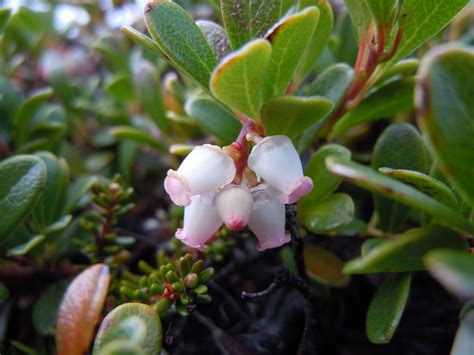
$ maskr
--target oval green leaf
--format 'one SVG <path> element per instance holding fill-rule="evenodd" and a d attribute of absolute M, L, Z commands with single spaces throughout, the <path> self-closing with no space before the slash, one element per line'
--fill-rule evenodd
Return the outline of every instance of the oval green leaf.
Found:
<path fill-rule="evenodd" d="M 311 279 L 329 286 L 340 287 L 346 286 L 350 282 L 350 277 L 343 273 L 344 262 L 337 256 L 327 250 L 312 244 L 305 243 L 303 252 L 305 261 L 306 271 Z"/>

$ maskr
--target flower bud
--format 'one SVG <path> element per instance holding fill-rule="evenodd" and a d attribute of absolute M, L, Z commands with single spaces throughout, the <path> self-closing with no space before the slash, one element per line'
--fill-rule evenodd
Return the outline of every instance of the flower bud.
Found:
<path fill-rule="evenodd" d="M 211 145 L 202 145 L 194 148 L 188 156 L 183 161 L 177 171 L 169 170 L 164 183 L 165 189 L 174 203 L 181 206 L 188 206 L 191 202 L 191 197 L 212 191 L 229 183 L 233 180 L 236 172 L 235 166 L 233 160 L 219 147 Z"/>
<path fill-rule="evenodd" d="M 253 205 L 253 198 L 248 188 L 240 185 L 229 185 L 216 195 L 215 203 L 219 215 L 228 228 L 236 232 L 241 231 L 247 224 L 251 214 Z"/>
<path fill-rule="evenodd" d="M 298 154 L 291 141 L 287 136 L 279 135 L 266 137 L 252 149 L 248 159 L 248 166 L 256 173 L 259 178 L 263 178 L 267 183 L 278 190 L 281 194 L 280 201 L 285 204 L 290 204 L 297 201 L 312 190 L 313 184 L 312 180 L 308 177 L 303 176 L 303 171 L 301 161 Z"/>

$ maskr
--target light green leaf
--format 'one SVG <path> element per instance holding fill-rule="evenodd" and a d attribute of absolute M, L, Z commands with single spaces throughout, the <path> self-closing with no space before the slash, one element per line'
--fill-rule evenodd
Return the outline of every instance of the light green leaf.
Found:
<path fill-rule="evenodd" d="M 390 79 L 396 76 L 400 76 L 405 77 L 413 76 L 416 74 L 419 67 L 419 60 L 412 58 L 402 60 L 395 64 L 387 70 L 383 72 L 377 82 L 378 83 L 382 83 L 386 80 Z"/>
<path fill-rule="evenodd" d="M 127 340 L 118 339 L 106 344 L 96 355 L 146 355 L 148 354 L 137 345 L 132 343 Z"/>
<path fill-rule="evenodd" d="M 254 119 L 258 119 L 262 102 L 262 91 L 265 71 L 271 55 L 271 46 L 268 41 L 261 39 L 257 39 L 247 44 L 239 50 L 234 52 L 226 57 L 213 72 L 210 83 L 210 89 L 214 96 L 234 109 Z"/>
<path fill-rule="evenodd" d="M 364 35 L 365 35 L 370 24 L 371 18 L 371 10 L 367 4 L 366 0 L 344 0 L 345 3 L 355 28 L 357 34 L 359 38 Z"/>
<path fill-rule="evenodd" d="M 352 162 L 348 162 L 336 157 L 327 157 L 326 164 L 328 170 L 340 176 L 357 185 L 379 194 L 397 201 L 419 209 L 435 217 L 439 223 L 443 223 L 451 228 L 468 233 L 474 234 L 474 224 L 468 221 L 456 211 L 449 207 L 443 205 L 434 199 L 412 187 L 389 177 L 383 175 L 365 166 Z"/>
<path fill-rule="evenodd" d="M 380 168 L 378 170 L 383 174 L 391 177 L 403 182 L 416 188 L 420 191 L 432 197 L 441 203 L 453 207 L 458 207 L 458 202 L 454 194 L 449 187 L 439 180 L 426 174 L 416 171 L 402 169 Z"/>
<path fill-rule="evenodd" d="M 4 33 L 3 32 L 7 23 L 9 18 L 10 18 L 11 12 L 11 8 L 1 8 L 0 11 L 0 35 Z"/>
<path fill-rule="evenodd" d="M 300 216 L 305 226 L 311 231 L 315 233 L 325 233 L 340 229 L 348 225 L 352 220 L 354 216 L 354 203 L 349 195 L 341 193 L 336 193 L 314 204 L 308 205 L 303 205 L 300 210 Z"/>
<path fill-rule="evenodd" d="M 461 323 L 457 331 L 452 348 L 450 354 L 453 355 L 466 355 L 474 353 L 474 311 L 470 311 L 461 321 Z"/>
<path fill-rule="evenodd" d="M 350 279 L 348 275 L 343 273 L 344 262 L 338 257 L 326 249 L 320 247 L 309 243 L 305 243 L 303 252 L 305 261 L 306 270 L 310 278 L 316 281 L 329 286 L 341 287 L 345 286 L 349 283 Z"/>
<path fill-rule="evenodd" d="M 406 305 L 410 289 L 411 277 L 411 273 L 401 273 L 399 274 L 391 274 L 384 281 L 382 285 L 377 291 L 369 306 L 366 321 L 366 331 L 368 338 L 372 343 L 379 344 L 385 344 L 389 342 L 393 336 L 401 318 Z"/>
<path fill-rule="evenodd" d="M 25 243 L 14 247 L 7 252 L 7 256 L 11 257 L 12 256 L 22 256 L 28 254 L 31 250 L 44 241 L 45 237 L 45 235 L 39 235 L 32 238 L 32 239 Z"/>
<path fill-rule="evenodd" d="M 150 134 L 144 130 L 137 128 L 125 126 L 118 126 L 113 128 L 109 131 L 112 136 L 122 139 L 129 139 L 136 142 L 147 145 L 151 147 L 164 152 L 169 151 L 165 143 L 161 142 Z"/>
<path fill-rule="evenodd" d="M 377 25 L 383 28 L 390 28 L 397 14 L 399 0 L 361 0 L 365 1 L 370 10 Z"/>
<path fill-rule="evenodd" d="M 281 96 L 270 99 L 263 104 L 261 111 L 261 117 L 267 135 L 283 134 L 293 139 L 310 127 L 322 119 L 332 110 L 333 106 L 332 102 L 327 98 L 315 96 L 311 97 Z"/>
<path fill-rule="evenodd" d="M 139 44 L 144 48 L 150 51 L 161 55 L 162 53 L 161 49 L 160 48 L 153 39 L 140 32 L 133 28 L 128 26 L 125 26 L 121 28 L 122 33 L 123 33 L 130 39 L 135 42 Z"/>
<path fill-rule="evenodd" d="M 33 156 L 23 156 L 19 155 L 8 159 L 0 163 L 0 246 L 17 225 L 29 214 L 40 198 L 46 181 L 46 167 L 42 160 Z"/>
<path fill-rule="evenodd" d="M 143 349 L 146 354 L 159 354 L 161 349 L 162 335 L 162 328 L 160 318 L 151 306 L 139 303 L 127 303 L 119 306 L 114 309 L 104 318 L 98 331 L 94 345 L 93 354 L 97 354 L 109 343 L 118 339 L 127 339 L 129 343 L 133 343 Z"/>
<path fill-rule="evenodd" d="M 320 12 L 319 20 L 315 30 L 295 72 L 294 85 L 299 86 L 299 85 L 311 71 L 314 67 L 317 59 L 318 59 L 327 43 L 333 27 L 333 12 L 330 3 L 326 0 L 311 0 L 309 1 L 300 1 L 298 4 L 298 9 L 301 9 L 307 6 L 316 5 Z"/>
<path fill-rule="evenodd" d="M 444 287 L 455 295 L 466 300 L 474 298 L 474 255 L 469 253 L 466 251 L 442 250 L 436 250 L 425 256 L 424 260 L 427 268 L 433 277 L 439 281 Z"/>
<path fill-rule="evenodd" d="M 441 31 L 469 2 L 469 0 L 404 0 L 400 13 L 400 23 L 399 25 L 403 32 L 399 46 L 395 54 L 386 65 L 387 68 L 410 54 L 424 43 Z"/>
<path fill-rule="evenodd" d="M 459 192 L 469 205 L 474 208 L 474 99 L 474 50 L 460 47 L 444 47 L 432 52 L 423 59 L 420 68 L 417 85 L 417 112 L 422 127 L 427 134 L 440 168 L 444 175 Z"/>
<path fill-rule="evenodd" d="M 315 183 L 312 191 L 300 200 L 300 205 L 309 205 L 314 204 L 333 193 L 337 188 L 342 180 L 342 178 L 333 174 L 327 170 L 325 162 L 326 157 L 331 156 L 337 156 L 348 161 L 351 159 L 351 152 L 346 148 L 342 146 L 334 144 L 329 144 L 318 149 L 312 156 L 305 168 L 305 175 L 309 176 Z"/>
<path fill-rule="evenodd" d="M 373 151 L 372 162 L 372 168 L 377 169 L 383 167 L 388 167 L 396 169 L 403 168 L 419 171 L 427 172 L 429 168 L 429 163 L 425 146 L 421 137 L 414 127 L 409 124 L 396 124 L 388 127 L 379 138 L 376 143 Z M 410 210 L 404 205 L 376 194 L 374 196 L 375 209 L 378 215 L 381 229 L 388 231 L 396 231 L 404 221 Z"/>
<path fill-rule="evenodd" d="M 68 214 L 69 215 L 65 215 L 57 220 L 53 223 L 47 226 L 43 233 L 46 235 L 48 235 L 59 232 L 65 229 L 71 223 L 73 216 Z"/>
<path fill-rule="evenodd" d="M 196 119 L 205 130 L 222 140 L 224 144 L 228 144 L 234 141 L 238 135 L 241 128 L 241 125 L 236 117 L 226 110 L 217 102 L 212 98 L 204 96 L 196 96 L 186 103 L 185 109 L 188 115 Z"/>
<path fill-rule="evenodd" d="M 347 112 L 335 125 L 332 130 L 331 135 L 335 137 L 339 136 L 351 128 L 357 125 L 368 122 L 384 118 L 390 118 L 399 113 L 413 109 L 414 105 L 414 87 L 415 81 L 413 77 L 393 81 L 377 89 L 369 95 L 356 107 Z"/>
<path fill-rule="evenodd" d="M 177 68 L 194 79 L 205 88 L 208 88 L 210 75 L 217 63 L 216 59 L 205 37 L 190 15 L 178 5 L 167 0 L 157 0 L 148 3 L 145 9 L 145 22 L 152 37 L 163 52 Z"/>
<path fill-rule="evenodd" d="M 422 257 L 432 250 L 440 248 L 445 248 L 468 251 L 468 245 L 465 239 L 460 235 L 453 231 L 438 225 L 431 225 L 426 228 L 413 229 L 398 235 L 391 239 L 373 247 L 367 251 L 360 257 L 351 260 L 345 265 L 344 272 L 351 274 L 363 274 L 368 273 L 391 272 L 420 271 L 425 269 Z"/>
<path fill-rule="evenodd" d="M 280 19 L 281 14 L 282 0 L 220 0 L 222 15 L 226 31 L 233 49 L 238 49 L 248 42 L 259 37 L 263 37 L 269 28 Z"/>
<path fill-rule="evenodd" d="M 264 101 L 276 96 L 284 95 L 287 90 L 300 59 L 306 49 L 318 22 L 319 16 L 319 10 L 313 6 L 302 11 L 287 17 L 278 22 L 264 37 L 272 44 L 272 51 L 270 61 L 267 67 L 265 78 L 263 93 Z"/>

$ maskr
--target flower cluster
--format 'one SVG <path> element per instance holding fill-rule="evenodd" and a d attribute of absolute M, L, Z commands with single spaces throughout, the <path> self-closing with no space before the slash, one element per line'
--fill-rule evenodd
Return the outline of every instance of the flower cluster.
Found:
<path fill-rule="evenodd" d="M 175 204 L 185 207 L 183 228 L 177 230 L 176 237 L 187 245 L 201 250 L 208 239 L 224 224 L 233 231 L 240 231 L 248 225 L 259 241 L 257 248 L 261 250 L 277 247 L 289 242 L 290 238 L 285 231 L 285 204 L 294 203 L 311 191 L 313 184 L 310 178 L 304 176 L 300 158 L 290 139 L 282 135 L 253 138 L 257 143 L 250 152 L 231 157 L 229 153 L 234 149 L 246 150 L 237 144 L 226 150 L 214 145 L 205 145 L 194 148 L 181 164 L 177 171 L 169 170 L 164 185 L 167 192 Z"/>

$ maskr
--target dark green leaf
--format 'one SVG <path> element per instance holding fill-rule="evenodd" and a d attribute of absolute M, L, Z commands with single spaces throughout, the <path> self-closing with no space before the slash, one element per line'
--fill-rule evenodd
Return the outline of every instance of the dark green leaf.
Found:
<path fill-rule="evenodd" d="M 352 220 L 354 216 L 354 203 L 349 195 L 341 193 L 336 193 L 316 203 L 309 205 L 302 205 L 300 212 L 301 218 L 305 226 L 311 231 L 315 233 L 325 233 L 340 229 L 348 225 Z"/>
<path fill-rule="evenodd" d="M 344 272 L 351 274 L 357 274 L 387 272 L 417 271 L 426 270 L 423 261 L 423 256 L 432 250 L 440 248 L 445 248 L 468 251 L 468 246 L 466 240 L 460 235 L 453 231 L 438 225 L 431 225 L 426 228 L 413 229 L 396 236 L 392 239 L 374 247 L 360 257 L 353 259 L 345 265 Z"/>
<path fill-rule="evenodd" d="M 306 49 L 318 22 L 319 16 L 319 10 L 313 6 L 285 18 L 278 23 L 267 33 L 265 37 L 272 45 L 272 51 L 270 60 L 267 67 L 263 92 L 264 101 L 273 97 L 283 95 L 287 90 L 300 59 Z"/>
<path fill-rule="evenodd" d="M 94 183 L 98 181 L 97 177 L 93 176 L 82 176 L 77 178 L 71 188 L 70 188 L 62 214 L 70 214 L 74 209 L 79 199 L 89 191 L 94 184 Z"/>
<path fill-rule="evenodd" d="M 328 99 L 316 96 L 312 97 L 280 96 L 271 99 L 264 103 L 261 110 L 261 117 L 267 135 L 283 134 L 293 139 L 310 127 L 322 119 L 330 112 L 333 107 L 332 102 Z"/>
<path fill-rule="evenodd" d="M 399 274 L 392 274 L 384 281 L 382 285 L 377 291 L 369 306 L 366 321 L 366 332 L 369 339 L 372 343 L 379 344 L 384 344 L 389 342 L 393 336 L 401 318 L 407 301 L 410 289 L 411 277 L 411 273 L 401 273 Z"/>
<path fill-rule="evenodd" d="M 2 244 L 15 227 L 28 215 L 39 200 L 46 182 L 46 167 L 42 160 L 33 156 L 15 156 L 0 163 L 0 217 L 0 244 Z"/>
<path fill-rule="evenodd" d="M 27 254 L 28 253 L 38 245 L 42 243 L 45 239 L 45 235 L 39 235 L 32 238 L 32 239 L 25 243 L 14 247 L 7 252 L 7 256 L 11 257 L 12 256 L 22 256 Z"/>
<path fill-rule="evenodd" d="M 33 325 L 38 332 L 43 335 L 53 335 L 55 328 L 58 309 L 69 282 L 61 281 L 47 287 L 41 294 L 39 298 L 35 303 L 33 307 L 32 318 Z"/>
<path fill-rule="evenodd" d="M 174 65 L 199 83 L 205 88 L 208 88 L 210 76 L 217 63 L 216 59 L 205 37 L 190 15 L 178 5 L 167 0 L 157 0 L 148 3 L 145 9 L 145 22 L 151 35 L 165 55 L 169 58 Z"/>
<path fill-rule="evenodd" d="M 268 29 L 276 22 L 280 19 L 282 3 L 281 0 L 220 0 L 223 19 L 228 36 L 233 49 L 237 49 L 253 39 L 264 36 Z"/>
<path fill-rule="evenodd" d="M 327 157 L 326 164 L 328 170 L 348 180 L 357 185 L 379 194 L 397 201 L 419 209 L 435 217 L 439 223 L 443 223 L 457 230 L 469 233 L 474 233 L 474 225 L 453 209 L 441 204 L 434 199 L 410 186 L 376 172 L 372 169 L 353 162 L 348 162 L 336 157 Z"/>
<path fill-rule="evenodd" d="M 239 50 L 228 55 L 213 72 L 210 83 L 210 89 L 214 96 L 234 109 L 254 119 L 258 119 L 262 102 L 262 91 L 265 71 L 271 55 L 271 46 L 269 42 L 261 39 L 257 39 L 247 44 Z"/>
<path fill-rule="evenodd" d="M 9 19 L 11 14 L 11 8 L 1 8 L 0 11 L 0 35 L 2 34 Z"/>
<path fill-rule="evenodd" d="M 421 62 L 417 86 L 417 103 L 420 122 L 427 134 L 436 156 L 440 169 L 446 177 L 473 208 L 474 206 L 474 106 L 474 50 L 460 47 L 445 47 L 432 52 Z"/>
<path fill-rule="evenodd" d="M 22 102 L 22 98 L 21 93 L 18 88 L 9 81 L 1 76 L 0 77 L 0 117 L 3 117 L 0 120 L 0 135 L 5 136 L 10 134 L 12 121 L 15 114 L 20 106 Z"/>
<path fill-rule="evenodd" d="M 339 136 L 348 130 L 348 129 L 360 124 L 384 118 L 389 118 L 399 113 L 413 109 L 414 105 L 414 78 L 407 78 L 393 81 L 383 86 L 372 93 L 361 102 L 356 108 L 352 109 L 348 112 L 337 122 L 332 131 L 332 136 Z"/>
<path fill-rule="evenodd" d="M 2 283 L 0 281 L 0 305 L 5 301 L 6 301 L 9 296 L 9 291 L 7 287 Z"/>

